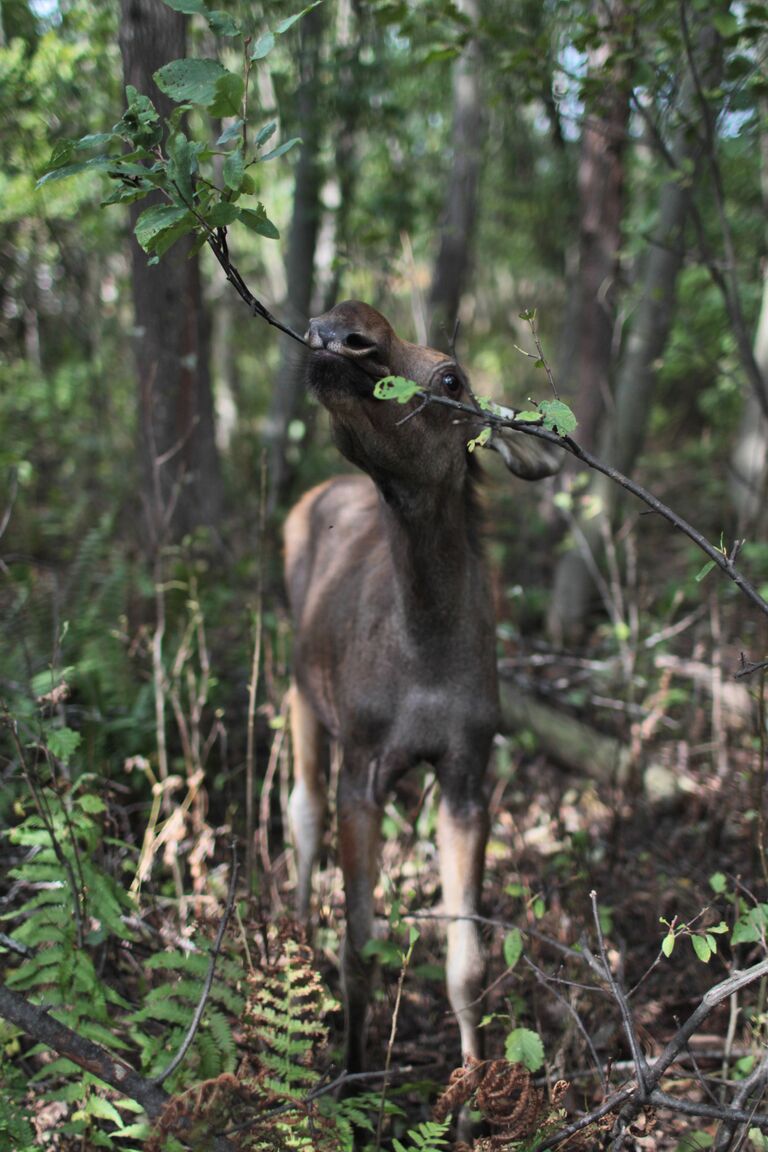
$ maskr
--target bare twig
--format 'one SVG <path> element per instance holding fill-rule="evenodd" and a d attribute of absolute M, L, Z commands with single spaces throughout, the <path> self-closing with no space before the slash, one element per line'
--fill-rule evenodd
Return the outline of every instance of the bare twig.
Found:
<path fill-rule="evenodd" d="M 591 904 L 602 964 L 599 966 L 586 947 L 583 948 L 585 957 L 590 967 L 608 983 L 612 995 L 620 1011 L 623 1026 L 634 1064 L 641 1099 L 645 1096 L 647 1089 L 648 1069 L 643 1052 L 640 1047 L 626 995 L 613 974 L 605 945 L 604 936 L 600 922 L 596 891 L 592 890 L 590 894 Z"/>
<path fill-rule="evenodd" d="M 581 446 L 569 435 L 564 436 L 539 425 L 486 411 L 479 414 L 475 409 L 465 403 L 440 395 L 419 391 L 416 395 L 420 397 L 427 396 L 430 403 L 436 403 L 473 416 L 492 428 L 508 428 L 546 441 L 565 450 L 588 467 L 604 475 L 639 499 L 685 535 L 718 567 L 733 581 L 745 597 L 764 615 L 768 616 L 768 603 L 736 566 L 731 556 L 712 544 L 680 515 L 666 505 L 647 489 L 612 466 L 603 462 Z"/>
<path fill-rule="evenodd" d="M 412 931 L 414 938 L 407 951 L 403 954 L 391 1024 L 385 1059 L 384 1076 L 382 1084 L 376 1131 L 376 1146 L 377 1152 L 381 1147 L 381 1143 L 386 1101 L 393 1050 L 396 1037 L 403 988 L 417 933 L 413 928 Z"/>
<path fill-rule="evenodd" d="M 255 297 L 247 286 L 238 270 L 231 262 L 226 239 L 226 228 L 219 228 L 214 231 L 207 228 L 206 239 L 210 248 L 223 270 L 227 278 L 254 315 L 259 317 L 296 341 L 306 346 L 304 338 L 291 328 L 280 321 Z"/>
<path fill-rule="evenodd" d="M 234 843 L 232 849 L 230 884 L 225 907 L 214 944 L 211 950 L 208 969 L 199 1000 L 187 1033 L 175 1056 L 159 1074 L 152 1078 L 151 1083 L 159 1086 L 180 1066 L 193 1042 L 201 1021 L 213 984 L 217 960 L 221 950 L 224 936 L 234 903 L 238 868 Z"/>
<path fill-rule="evenodd" d="M 260 469 L 260 495 L 259 500 L 257 578 L 255 622 L 251 672 L 249 676 L 246 739 L 246 890 L 249 895 L 253 892 L 254 870 L 255 806 L 255 723 L 257 694 L 261 657 L 263 618 L 263 553 L 265 534 L 267 462 L 266 452 L 262 451 Z"/>

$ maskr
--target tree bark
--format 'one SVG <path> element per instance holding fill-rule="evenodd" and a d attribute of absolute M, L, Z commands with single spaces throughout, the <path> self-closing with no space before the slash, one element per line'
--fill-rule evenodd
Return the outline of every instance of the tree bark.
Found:
<path fill-rule="evenodd" d="M 145 512 L 143 542 L 148 553 L 202 525 L 214 529 L 220 522 L 222 507 L 221 473 L 214 432 L 214 414 L 209 361 L 210 325 L 203 300 L 198 257 L 191 256 L 192 238 L 181 240 L 154 266 L 131 235 L 131 257 L 135 352 L 138 385 L 138 443 L 142 498 Z M 152 74 L 166 62 L 186 56 L 185 17 L 158 0 L 121 0 L 120 42 L 125 81 L 152 98 L 162 118 L 168 117 L 174 106 L 155 86 Z M 153 200 L 149 198 L 130 208 L 132 227 L 141 211 Z"/>
<path fill-rule="evenodd" d="M 738 518 L 738 535 L 761 531 L 765 523 L 768 483 L 768 423 L 755 390 L 750 388 L 746 396 L 742 418 L 731 460 L 731 495 Z M 763 286 L 760 312 L 753 347 L 754 358 L 766 387 L 768 387 L 768 262 L 763 270 Z M 761 176 L 763 206 L 768 216 L 768 131 L 764 126 L 760 132 Z M 760 101 L 761 123 L 765 125 L 768 114 L 768 97 Z"/>
<path fill-rule="evenodd" d="M 661 189 L 657 221 L 646 255 L 641 296 L 634 314 L 633 325 L 623 348 L 617 378 L 614 411 L 601 436 L 598 457 L 627 475 L 631 473 L 644 441 L 655 386 L 657 365 L 665 346 L 673 318 L 677 278 L 686 253 L 684 230 L 702 151 L 701 139 L 690 129 L 695 105 L 692 79 L 687 75 L 680 90 L 680 126 L 669 149 L 674 165 L 674 174 Z M 556 570 L 547 623 L 549 634 L 556 643 L 577 643 L 583 636 L 593 584 L 585 552 L 597 556 L 606 521 L 610 522 L 616 503 L 616 489 L 605 476 L 594 476 L 584 499 L 585 514 L 575 517 L 579 543 L 564 554 Z M 701 28 L 697 45 L 699 74 L 714 80 L 720 40 L 712 27 Z"/>
<path fill-rule="evenodd" d="M 621 56 L 611 75 L 605 76 L 606 63 L 617 50 L 617 35 L 626 17 L 624 0 L 613 0 L 604 16 L 607 25 L 604 42 L 590 52 L 589 69 L 593 79 L 601 81 L 599 90 L 588 105 L 582 133 L 578 173 L 579 211 L 579 259 L 576 290 L 578 294 L 576 365 L 577 377 L 574 410 L 578 420 L 580 444 L 593 451 L 610 393 L 621 229 L 624 207 L 624 156 L 629 118 L 630 92 L 626 60 Z M 603 6 L 598 4 L 598 14 L 603 13 Z"/>
<path fill-rule="evenodd" d="M 140 1075 L 127 1064 L 87 1038 L 82 1037 L 40 1007 L 32 1004 L 22 996 L 0 984 L 0 1017 L 9 1021 L 37 1042 L 46 1045 L 84 1070 L 109 1085 L 126 1098 L 136 1100 L 142 1107 L 151 1121 L 162 1117 L 172 1099 L 163 1088 Z M 218 1152 L 233 1152 L 233 1145 L 222 1136 L 212 1133 L 199 1137 L 185 1130 L 193 1128 L 191 1112 L 189 1117 L 181 1117 L 181 1132 L 190 1135 L 193 1147 L 214 1149 Z"/>
<path fill-rule="evenodd" d="M 322 129 L 320 64 L 326 9 L 322 5 L 308 14 L 300 23 L 299 68 L 299 86 L 297 94 L 297 132 L 303 141 L 296 167 L 293 211 L 286 261 L 287 295 L 283 311 L 287 324 L 299 331 L 304 331 L 311 309 L 314 288 L 315 254 L 321 214 L 322 169 L 320 159 Z M 268 456 L 268 513 L 273 514 L 285 489 L 287 474 L 286 450 L 289 425 L 299 408 L 304 389 L 305 357 L 291 344 L 284 342 L 275 386 L 272 392 L 265 433 Z"/>
<path fill-rule="evenodd" d="M 453 87 L 452 169 L 449 177 L 438 252 L 434 268 L 429 298 L 430 322 L 430 342 L 434 347 L 448 349 L 459 312 L 461 296 L 467 285 L 470 273 L 474 235 L 478 210 L 479 182 L 484 146 L 485 131 L 480 78 L 480 51 L 473 33 L 453 68 Z M 477 25 L 479 10 L 477 0 L 457 0 L 457 9 L 468 17 L 473 28 Z"/>

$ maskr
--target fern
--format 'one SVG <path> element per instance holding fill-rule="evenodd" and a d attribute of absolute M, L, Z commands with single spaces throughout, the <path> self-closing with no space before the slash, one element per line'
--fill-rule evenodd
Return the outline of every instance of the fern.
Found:
<path fill-rule="evenodd" d="M 428 1152 L 448 1147 L 447 1133 L 450 1126 L 450 1120 L 441 1121 L 433 1121 L 421 1122 L 417 1128 L 410 1129 L 406 1136 L 407 1144 L 403 1144 L 399 1139 L 393 1139 L 393 1146 L 394 1152 Z"/>
<path fill-rule="evenodd" d="M 30 1115 L 25 1103 L 26 1087 L 26 1078 L 20 1071 L 2 1058 L 2 1048 L 0 1048 L 0 1083 L 2 1087 L 0 1094 L 0 1147 L 12 1149 L 16 1152 L 31 1152 L 35 1147 L 35 1135 Z"/>
<path fill-rule="evenodd" d="M 209 966 L 207 953 L 175 951 L 157 954 L 149 959 L 145 966 L 148 971 L 159 975 L 162 981 L 148 991 L 142 1007 L 126 1017 L 129 1034 L 140 1050 L 142 1067 L 151 1076 L 159 1073 L 184 1040 L 199 1000 L 201 987 Z M 237 1018 L 243 1013 L 244 999 L 235 986 L 243 974 L 238 964 L 219 957 L 213 983 L 201 1024 L 183 1065 L 166 1085 L 172 1090 L 190 1082 L 190 1077 L 209 1080 L 235 1070 L 237 1054 L 228 1015 Z M 164 1026 L 147 1028 L 153 1023 Z"/>

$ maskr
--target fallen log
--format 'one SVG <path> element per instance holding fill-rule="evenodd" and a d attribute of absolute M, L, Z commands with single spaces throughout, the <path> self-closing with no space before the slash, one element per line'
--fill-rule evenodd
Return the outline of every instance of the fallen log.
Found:
<path fill-rule="evenodd" d="M 625 784 L 628 778 L 630 763 L 630 749 L 626 744 L 615 738 L 604 734 L 565 712 L 549 705 L 525 691 L 515 682 L 503 677 L 500 681 L 502 731 L 509 735 L 526 728 L 533 733 L 542 752 L 555 762 L 596 782 L 607 785 Z"/>

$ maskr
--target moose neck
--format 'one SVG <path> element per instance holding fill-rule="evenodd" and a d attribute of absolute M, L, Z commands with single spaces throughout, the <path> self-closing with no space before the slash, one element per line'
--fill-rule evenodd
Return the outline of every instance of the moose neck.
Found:
<path fill-rule="evenodd" d="M 468 475 L 460 488 L 416 486 L 389 479 L 377 482 L 381 500 L 382 515 L 392 553 L 396 587 L 401 608 L 415 630 L 420 632 L 455 615 L 458 606 L 465 602 L 468 584 L 476 578 L 481 564 L 479 544 L 479 517 L 472 481 Z"/>

